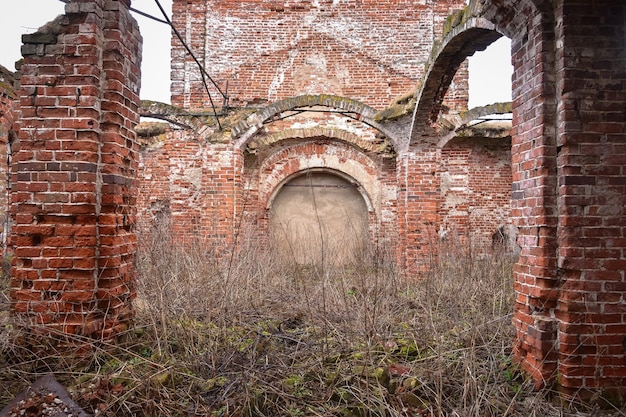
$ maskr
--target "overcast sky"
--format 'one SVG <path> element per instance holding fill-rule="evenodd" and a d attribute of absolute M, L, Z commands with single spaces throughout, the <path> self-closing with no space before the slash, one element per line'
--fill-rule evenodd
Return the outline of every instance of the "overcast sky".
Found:
<path fill-rule="evenodd" d="M 58 0 L 4 0 L 2 24 L 0 26 L 0 37 L 3 41 L 0 48 L 0 64 L 14 71 L 14 63 L 21 58 L 21 34 L 32 33 L 64 11 L 64 3 Z M 510 41 L 503 37 L 483 52 L 476 53 L 470 60 L 470 108 L 498 102 L 511 100 L 511 80 L 512 68 L 510 64 Z M 144 40 L 142 68 L 142 81 L 141 98 L 165 102 L 170 102 L 169 88 L 170 56 L 170 31 L 167 25 L 153 21 L 136 14 Z M 132 7 L 154 16 L 163 17 L 154 0 L 133 0 Z M 170 17 L 172 0 L 159 0 Z"/>

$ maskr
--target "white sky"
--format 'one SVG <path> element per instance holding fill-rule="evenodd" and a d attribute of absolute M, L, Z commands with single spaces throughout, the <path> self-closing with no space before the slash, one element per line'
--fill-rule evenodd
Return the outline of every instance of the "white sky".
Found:
<path fill-rule="evenodd" d="M 0 26 L 0 38 L 2 42 L 0 48 L 0 64 L 14 71 L 14 63 L 21 58 L 21 34 L 34 32 L 41 26 L 64 12 L 64 3 L 57 0 L 3 0 L 3 20 Z M 476 53 L 470 60 L 470 97 L 469 108 L 478 106 L 511 100 L 511 80 L 512 68 L 510 64 L 510 40 L 502 38 L 490 46 L 486 51 Z M 136 14 L 144 40 L 142 68 L 142 81 L 141 98 L 170 103 L 170 80 L 170 31 L 167 25 L 153 21 Z M 162 15 L 154 0 L 133 0 L 132 7 L 158 17 Z M 159 0 L 170 17 L 172 0 Z"/>
<path fill-rule="evenodd" d="M 58 0 L 3 0 L 3 18 L 0 27 L 0 38 L 2 42 L 0 48 L 0 64 L 11 70 L 15 70 L 14 63 L 21 58 L 21 35 L 25 33 L 35 33 L 37 29 L 64 12 L 65 4 Z M 140 27 L 143 39 L 142 80 L 141 98 L 170 103 L 170 64 L 170 30 L 168 26 L 139 15 L 135 15 Z M 132 0 L 132 7 L 156 17 L 162 18 L 162 14 L 154 0 Z M 172 0 L 160 0 L 161 5 L 171 18 Z"/>

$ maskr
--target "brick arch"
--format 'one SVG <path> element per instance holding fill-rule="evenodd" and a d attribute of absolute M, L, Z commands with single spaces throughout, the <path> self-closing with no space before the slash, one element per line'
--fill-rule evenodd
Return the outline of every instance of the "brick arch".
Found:
<path fill-rule="evenodd" d="M 426 67 L 424 78 L 416 93 L 416 103 L 409 137 L 411 142 L 415 141 L 419 135 L 428 130 L 439 114 L 444 96 L 460 64 L 468 57 L 479 51 L 483 50 L 503 35 L 522 43 L 528 38 L 528 32 L 535 23 L 529 22 L 528 16 L 540 16 L 542 24 L 552 24 L 554 20 L 552 2 L 548 0 L 523 0 L 506 2 L 491 0 L 472 0 L 466 8 L 450 16 L 444 29 L 444 37 L 440 42 L 435 44 Z M 513 46 L 514 50 L 519 46 Z"/>
<path fill-rule="evenodd" d="M 320 138 L 327 138 L 354 146 L 364 153 L 388 153 L 392 151 L 392 146 L 387 140 L 383 139 L 375 141 L 366 140 L 361 136 L 347 130 L 330 127 L 312 127 L 314 128 L 296 129 L 286 129 L 256 137 L 255 136 L 254 141 L 258 147 L 269 146 L 275 145 L 282 141 L 295 139 L 300 140 L 304 140 Z"/>
<path fill-rule="evenodd" d="M 524 0 L 506 1 L 484 0 L 472 0 L 468 8 L 471 14 L 475 16 L 479 16 L 493 23 L 499 31 L 509 38 L 514 39 L 527 30 L 529 23 L 528 16 L 540 14 L 545 17 L 553 15 L 553 2 L 549 0 Z"/>
<path fill-rule="evenodd" d="M 427 130 L 438 117 L 444 97 L 457 70 L 467 57 L 477 52 L 485 49 L 502 35 L 496 28 L 495 24 L 481 17 L 470 17 L 449 30 L 440 44 L 436 44 L 431 53 L 423 81 L 419 87 L 416 95 L 417 102 L 413 117 L 410 140 L 414 141 L 420 134 Z"/>
<path fill-rule="evenodd" d="M 442 96 L 447 88 L 457 65 L 470 54 L 488 45 L 503 34 L 512 39 L 512 60 L 514 68 L 512 83 L 512 111 L 513 115 L 512 156 L 513 179 L 511 209 L 513 223 L 519 230 L 518 240 L 521 250 L 514 272 L 517 294 L 513 321 L 516 328 L 514 352 L 516 358 L 533 378 L 537 387 L 552 384 L 558 370 L 567 384 L 576 379 L 576 375 L 568 375 L 568 367 L 561 369 L 560 357 L 564 345 L 559 346 L 558 326 L 565 328 L 567 324 L 554 319 L 558 312 L 560 278 L 557 274 L 558 230 L 558 205 L 556 145 L 556 93 L 555 88 L 556 56 L 554 11 L 545 0 L 500 1 L 496 0 L 478 0 L 472 2 L 460 17 L 460 22 L 449 31 L 438 48 L 434 49 L 426 80 L 420 89 L 411 132 L 412 142 L 428 130 L 439 114 Z"/>
<path fill-rule="evenodd" d="M 338 109 L 348 113 L 354 114 L 356 119 L 376 129 L 388 137 L 395 149 L 400 142 L 399 137 L 387 128 L 379 123 L 375 121 L 377 110 L 357 100 L 334 95 L 321 94 L 319 95 L 303 95 L 282 100 L 274 103 L 250 115 L 243 120 L 233 126 L 231 130 L 233 140 L 236 146 L 240 148 L 246 145 L 260 130 L 264 124 L 271 123 L 272 119 L 285 112 L 303 108 L 320 106 L 322 107 Z"/>
<path fill-rule="evenodd" d="M 334 175 L 350 183 L 358 186 L 358 189 L 370 213 L 375 212 L 370 196 L 360 185 L 360 183 L 353 177 L 342 171 L 333 168 L 325 167 L 316 167 L 312 168 L 305 168 L 290 174 L 277 184 L 267 198 L 265 206 L 266 209 L 270 209 L 274 200 L 280 192 L 282 186 L 288 183 L 294 179 L 308 173 L 322 173 Z"/>
<path fill-rule="evenodd" d="M 360 193 L 362 194 L 370 212 L 379 217 L 381 193 L 378 178 L 378 167 L 369 157 L 352 146 L 338 142 L 306 141 L 281 149 L 262 161 L 260 167 L 260 179 L 259 199 L 264 208 L 269 208 L 281 185 L 296 175 L 313 170 L 340 173 L 341 177 L 349 179 L 358 184 Z"/>
<path fill-rule="evenodd" d="M 437 122 L 439 129 L 443 131 L 449 131 L 457 129 L 476 119 L 490 115 L 512 113 L 512 102 L 502 102 L 500 103 L 494 103 L 489 105 L 476 107 L 464 112 L 458 114 L 442 116 Z"/>
<path fill-rule="evenodd" d="M 449 142 L 457 137 L 459 130 L 471 128 L 469 125 L 472 121 L 482 117 L 497 114 L 508 114 L 512 112 L 512 102 L 506 102 L 504 103 L 496 103 L 485 106 L 481 106 L 459 114 L 449 115 L 439 118 L 437 125 L 440 132 L 449 132 L 440 137 L 437 146 L 443 149 Z M 485 130 L 479 128 L 479 130 L 489 137 L 493 137 L 493 135 L 510 136 L 511 132 L 510 126 L 504 127 L 501 126 L 494 129 L 490 129 L 492 133 L 488 133 L 489 129 Z"/>

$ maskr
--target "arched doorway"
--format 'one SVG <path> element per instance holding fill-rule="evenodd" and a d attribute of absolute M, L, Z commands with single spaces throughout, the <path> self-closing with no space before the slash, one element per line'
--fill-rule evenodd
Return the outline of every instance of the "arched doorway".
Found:
<path fill-rule="evenodd" d="M 270 235 L 273 249 L 281 260 L 303 264 L 322 264 L 344 265 L 357 259 L 363 253 L 368 237 L 368 208 L 358 185 L 354 181 L 326 171 L 308 171 L 285 182 L 278 191 L 271 204 L 270 219 Z"/>

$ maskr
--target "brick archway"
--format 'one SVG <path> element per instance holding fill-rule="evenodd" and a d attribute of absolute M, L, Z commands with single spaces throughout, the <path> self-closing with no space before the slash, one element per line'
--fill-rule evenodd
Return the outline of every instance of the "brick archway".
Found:
<path fill-rule="evenodd" d="M 357 181 L 343 172 L 327 168 L 313 168 L 299 171 L 284 179 L 274 191 L 268 200 L 267 208 L 269 215 L 269 233 L 270 245 L 280 260 L 286 258 L 301 264 L 330 264 L 340 266 L 365 260 L 367 249 L 374 237 L 371 231 L 376 229 L 372 223 L 378 220 L 369 197 Z"/>
<path fill-rule="evenodd" d="M 329 109 L 336 109 L 346 114 L 350 114 L 355 120 L 360 121 L 383 133 L 393 145 L 395 149 L 401 141 L 397 134 L 375 120 L 378 111 L 370 106 L 353 99 L 331 95 L 303 95 L 279 101 L 257 111 L 232 127 L 232 137 L 237 147 L 243 147 L 258 133 L 264 124 L 268 123 L 272 123 L 273 119 L 285 112 L 294 111 L 304 111 L 317 106 Z"/>
<path fill-rule="evenodd" d="M 485 48 L 502 36 L 496 29 L 495 25 L 487 20 L 479 17 L 471 17 L 451 29 L 444 37 L 440 45 L 432 50 L 424 80 L 416 93 L 417 103 L 413 116 L 410 139 L 412 142 L 416 141 L 419 135 L 430 127 L 438 118 L 443 100 L 457 70 L 467 57 Z"/>
<path fill-rule="evenodd" d="M 354 148 L 345 144 L 322 141 L 306 141 L 282 149 L 263 161 L 259 170 L 261 174 L 259 181 L 262 185 L 259 191 L 259 199 L 262 205 L 267 209 L 271 206 L 271 202 L 282 185 L 290 179 L 307 171 L 316 170 L 326 170 L 338 173 L 343 177 L 352 179 L 359 185 L 359 189 L 370 211 L 378 217 L 380 216 L 381 196 L 380 186 L 377 176 L 378 169 L 372 160 Z"/>
<path fill-rule="evenodd" d="M 600 395 L 607 401 L 623 401 L 626 395 L 626 363 L 623 359 L 626 336 L 624 332 L 624 247 L 626 187 L 622 179 L 626 156 L 623 145 L 626 122 L 623 115 L 624 97 L 615 91 L 625 81 L 626 49 L 623 21 L 610 17 L 626 15 L 626 6 L 607 1 L 570 5 L 565 2 L 536 1 L 472 2 L 464 14 L 471 27 L 474 17 L 490 22 L 491 28 L 512 38 L 513 83 L 513 124 L 512 157 L 513 176 L 512 217 L 519 230 L 520 257 L 514 271 L 516 298 L 514 322 L 516 329 L 514 356 L 533 377 L 538 388 L 556 383 L 561 391 L 574 397 L 591 398 Z M 461 57 L 454 55 L 467 46 L 449 48 L 453 41 L 444 39 L 421 90 L 413 121 L 411 142 L 420 144 L 438 115 L 439 98 Z M 473 33 L 489 39 L 498 33 L 459 25 L 461 33 L 450 35 L 457 39 Z M 595 21 L 603 23 L 609 30 L 598 31 Z"/>
<path fill-rule="evenodd" d="M 396 209 L 395 192 L 395 168 L 383 166 L 388 165 L 381 156 L 372 152 L 367 152 L 351 143 L 325 136 L 313 136 L 309 138 L 286 139 L 262 148 L 256 165 L 247 169 L 244 175 L 249 186 L 251 197 L 245 210 L 251 222 L 249 229 L 256 230 L 255 235 L 261 239 L 267 239 L 269 235 L 269 217 L 272 200 L 285 182 L 305 172 L 327 172 L 337 175 L 355 186 L 365 202 L 368 212 L 368 224 L 370 240 L 378 242 L 387 235 L 394 236 Z"/>

